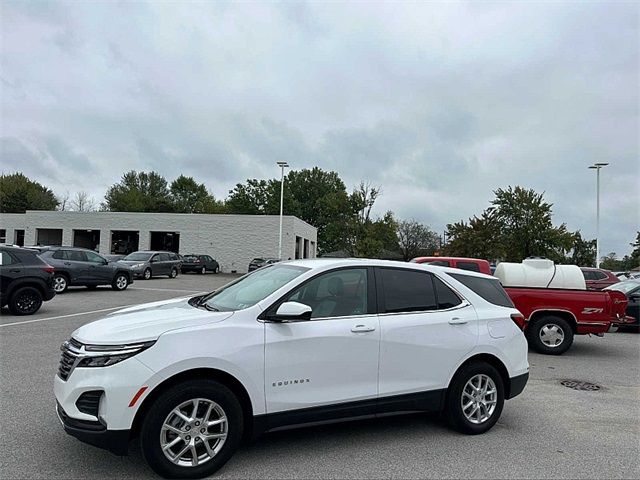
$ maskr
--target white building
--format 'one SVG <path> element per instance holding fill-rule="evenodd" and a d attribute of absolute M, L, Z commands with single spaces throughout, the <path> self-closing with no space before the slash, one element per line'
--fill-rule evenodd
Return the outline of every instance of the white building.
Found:
<path fill-rule="evenodd" d="M 116 212 L 86 212 L 28 211 L 24 214 L 0 213 L 0 243 L 11 243 L 19 245 L 68 245 L 94 249 L 104 254 L 122 254 L 137 250 L 170 250 L 183 254 L 208 254 L 217 260 L 223 272 L 246 272 L 251 259 L 258 257 L 278 257 L 279 216 L 251 215 L 228 215 Z M 316 257 L 317 229 L 294 216 L 283 216 L 282 259 L 311 258 Z"/>

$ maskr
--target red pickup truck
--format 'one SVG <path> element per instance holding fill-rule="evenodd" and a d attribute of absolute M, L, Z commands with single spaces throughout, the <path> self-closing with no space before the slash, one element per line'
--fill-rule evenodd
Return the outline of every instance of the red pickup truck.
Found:
<path fill-rule="evenodd" d="M 519 325 L 524 331 L 530 346 L 539 353 L 560 355 L 570 348 L 574 335 L 591 334 L 601 336 L 606 332 L 616 331 L 619 326 L 630 321 L 624 316 L 628 300 L 622 292 L 612 291 L 599 291 L 520 287 L 504 287 L 516 307 L 524 316 Z"/>

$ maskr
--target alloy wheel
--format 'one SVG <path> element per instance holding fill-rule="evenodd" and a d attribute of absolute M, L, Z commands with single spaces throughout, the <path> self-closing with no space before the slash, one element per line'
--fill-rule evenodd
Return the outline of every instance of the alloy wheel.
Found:
<path fill-rule="evenodd" d="M 116 286 L 118 290 L 122 290 L 126 287 L 128 283 L 127 278 L 123 275 L 121 275 L 117 277 L 116 282 Z"/>
<path fill-rule="evenodd" d="M 57 293 L 63 293 L 67 286 L 67 281 L 65 277 L 61 275 L 54 277 L 54 291 Z"/>
<path fill-rule="evenodd" d="M 183 402 L 170 412 L 163 423 L 160 433 L 160 445 L 163 453 L 174 464 L 185 467 L 195 467 L 203 464 L 214 458 L 221 450 L 227 438 L 228 432 L 228 424 L 227 417 L 222 407 L 212 400 L 201 398 L 197 398 Z"/>
<path fill-rule="evenodd" d="M 494 412 L 497 404 L 498 394 L 496 386 L 492 378 L 484 374 L 477 374 L 467 381 L 462 391 L 461 400 L 462 411 L 466 419 L 470 422 L 477 425 L 481 424 L 490 419 Z"/>

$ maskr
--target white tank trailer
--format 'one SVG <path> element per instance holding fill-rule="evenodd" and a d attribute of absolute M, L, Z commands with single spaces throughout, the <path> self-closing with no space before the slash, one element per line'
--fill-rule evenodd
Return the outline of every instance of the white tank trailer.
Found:
<path fill-rule="evenodd" d="M 586 290 L 586 285 L 584 277 L 580 268 L 574 265 L 555 265 L 552 260 L 541 258 L 526 259 L 521 263 L 516 263 L 502 262 L 497 265 L 494 275 L 500 280 L 503 286 L 508 287 L 529 287 L 548 288 L 575 289 Z"/>

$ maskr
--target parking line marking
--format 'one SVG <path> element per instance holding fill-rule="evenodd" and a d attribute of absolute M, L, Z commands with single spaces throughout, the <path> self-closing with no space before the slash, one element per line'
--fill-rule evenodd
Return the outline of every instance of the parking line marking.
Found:
<path fill-rule="evenodd" d="M 70 314 L 36 319 L 17 322 L 8 323 L 4 324 L 0 324 L 0 328 L 5 327 L 26 324 L 59 319 L 91 314 L 98 313 L 127 308 L 129 307 L 141 305 L 141 303 L 130 304 L 85 312 L 81 312 Z M 181 296 L 165 299 L 169 300 L 183 297 Z M 201 292 L 193 291 L 199 293 Z"/>

